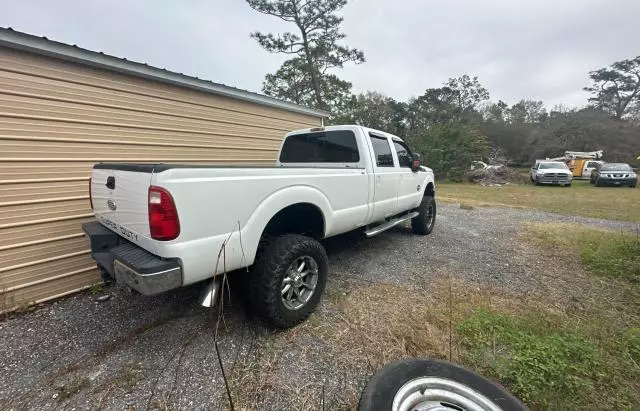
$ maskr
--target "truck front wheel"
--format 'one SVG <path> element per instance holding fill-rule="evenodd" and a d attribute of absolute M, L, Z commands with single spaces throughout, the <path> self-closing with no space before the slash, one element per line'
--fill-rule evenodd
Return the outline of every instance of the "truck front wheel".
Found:
<path fill-rule="evenodd" d="M 419 215 L 411 220 L 412 230 L 414 234 L 425 235 L 430 234 L 432 231 L 435 223 L 436 213 L 436 206 L 435 199 L 431 196 L 424 196 L 420 205 L 416 211 L 418 211 Z"/>
<path fill-rule="evenodd" d="M 282 329 L 291 327 L 305 320 L 315 309 L 326 286 L 328 266 L 328 261 L 326 253 L 322 245 L 312 238 L 296 234 L 288 234 L 268 239 L 260 251 L 253 266 L 250 286 L 251 290 L 251 304 L 255 312 L 273 326 Z"/>

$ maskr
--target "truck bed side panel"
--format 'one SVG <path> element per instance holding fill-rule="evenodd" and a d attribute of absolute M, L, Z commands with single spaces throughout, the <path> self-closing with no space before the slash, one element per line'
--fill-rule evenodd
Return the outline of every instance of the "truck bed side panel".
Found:
<path fill-rule="evenodd" d="M 369 176 L 364 169 L 275 168 L 271 169 L 201 169 L 175 168 L 156 174 L 156 184 L 169 190 L 174 198 L 178 212 L 182 231 L 178 239 L 167 242 L 157 242 L 157 255 L 169 258 L 179 256 L 183 257 L 185 285 L 211 277 L 217 264 L 219 274 L 225 265 L 228 271 L 252 264 L 261 234 L 269 221 L 277 212 L 290 205 L 309 202 L 319 208 L 325 217 L 325 236 L 346 232 L 365 225 L 368 211 Z M 218 254 L 225 240 L 226 262 L 218 261 Z"/>

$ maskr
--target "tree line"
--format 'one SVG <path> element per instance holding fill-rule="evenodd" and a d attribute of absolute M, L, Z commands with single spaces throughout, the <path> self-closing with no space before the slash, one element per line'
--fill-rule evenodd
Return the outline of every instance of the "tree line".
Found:
<path fill-rule="evenodd" d="M 583 108 L 557 106 L 549 110 L 541 100 L 523 99 L 511 105 L 501 101 L 492 101 L 489 92 L 476 77 L 468 75 L 451 78 L 440 87 L 427 89 L 422 94 L 401 102 L 374 90 L 356 95 L 351 93 L 352 84 L 339 78 L 336 73 L 347 63 L 359 64 L 365 62 L 364 52 L 341 44 L 345 36 L 339 29 L 343 19 L 338 14 L 348 0 L 246 0 L 252 9 L 290 23 L 294 31 L 274 34 L 257 32 L 250 34 L 267 51 L 291 56 L 276 73 L 266 75 L 263 87 L 264 94 L 295 103 L 331 111 L 330 124 L 358 124 L 392 133 L 406 139 L 414 150 L 422 153 L 425 163 L 434 169 L 440 177 L 460 176 L 467 171 L 474 160 L 505 161 L 514 166 L 530 165 L 537 158 L 561 156 L 565 150 L 580 151 L 604 150 L 606 160 L 636 163 L 640 150 L 640 56 L 614 63 L 610 66 L 587 73 L 584 79 L 590 83 L 583 89 L 591 95 Z"/>

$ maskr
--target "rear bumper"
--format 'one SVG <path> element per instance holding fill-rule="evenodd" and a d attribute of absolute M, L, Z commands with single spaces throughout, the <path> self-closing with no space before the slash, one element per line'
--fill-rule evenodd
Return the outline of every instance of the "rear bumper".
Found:
<path fill-rule="evenodd" d="M 119 236 L 98 222 L 84 223 L 83 229 L 91 243 L 91 254 L 97 264 L 119 283 L 123 284 L 145 295 L 151 295 L 160 293 L 182 286 L 182 268 L 179 259 L 167 259 L 159 257 L 143 249 Z"/>

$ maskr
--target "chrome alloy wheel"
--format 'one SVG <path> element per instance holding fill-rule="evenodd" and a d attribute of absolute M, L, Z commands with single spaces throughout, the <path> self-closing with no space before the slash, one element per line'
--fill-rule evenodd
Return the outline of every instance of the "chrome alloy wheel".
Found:
<path fill-rule="evenodd" d="M 465 385 L 449 379 L 437 377 L 421 377 L 407 382 L 397 392 L 394 398 L 392 409 L 394 411 L 450 411 L 454 410 L 475 411 L 501 411 L 501 408 L 486 397 L 480 393 Z"/>
<path fill-rule="evenodd" d="M 285 307 L 290 310 L 296 310 L 301 308 L 309 301 L 313 294 L 318 281 L 318 265 L 314 258 L 307 256 L 302 256 L 295 259 L 288 268 L 282 282 L 281 289 L 281 299 Z"/>

